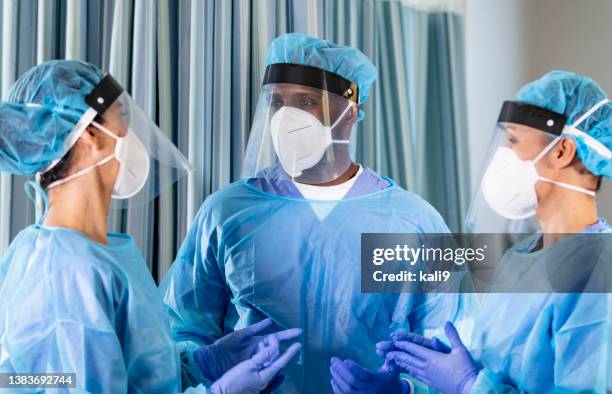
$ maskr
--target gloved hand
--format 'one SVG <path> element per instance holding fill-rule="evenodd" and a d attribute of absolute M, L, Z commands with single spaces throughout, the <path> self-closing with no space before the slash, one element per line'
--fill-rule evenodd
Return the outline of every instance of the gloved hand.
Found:
<path fill-rule="evenodd" d="M 376 344 L 376 352 L 379 356 L 384 357 L 391 351 L 400 350 L 395 347 L 394 342 L 401 341 L 409 341 L 418 345 L 424 346 L 430 349 L 445 353 L 449 353 L 451 350 L 447 345 L 436 337 L 427 338 L 414 333 L 406 333 L 402 331 L 397 331 L 391 334 L 391 341 L 381 341 Z"/>
<path fill-rule="evenodd" d="M 259 343 L 268 336 L 257 335 L 272 326 L 273 322 L 269 317 L 267 319 L 229 334 L 219 339 L 212 344 L 198 349 L 193 353 L 193 358 L 202 373 L 208 380 L 213 381 L 217 380 L 227 371 L 239 363 L 246 360 L 252 356 L 256 350 Z M 291 339 L 300 335 L 302 330 L 298 328 L 294 328 L 267 335 L 273 336 L 279 341 Z"/>
<path fill-rule="evenodd" d="M 447 322 L 444 327 L 446 335 L 451 345 L 451 349 L 441 350 L 433 349 L 434 339 L 427 339 L 419 336 L 411 337 L 406 340 L 395 341 L 394 345 L 398 350 L 386 352 L 386 360 L 393 361 L 405 372 L 442 393 L 469 393 L 476 379 L 479 369 L 461 340 L 455 328 L 451 323 Z"/>
<path fill-rule="evenodd" d="M 278 374 L 268 385 L 260 394 L 269 394 L 273 392 L 275 390 L 281 385 L 285 378 L 283 374 Z"/>
<path fill-rule="evenodd" d="M 293 343 L 281 356 L 279 340 L 274 336 L 268 336 L 261 341 L 258 345 L 258 349 L 253 356 L 232 368 L 210 386 L 210 394 L 258 394 L 264 390 L 270 391 L 272 386 L 277 386 L 282 378 L 279 373 L 301 349 L 301 343 Z"/>
<path fill-rule="evenodd" d="M 367 394 L 396 394 L 409 393 L 408 384 L 400 379 L 399 374 L 399 370 L 393 362 L 385 362 L 378 372 L 373 372 L 365 368 L 354 361 L 349 359 L 343 361 L 335 357 L 332 357 L 330 371 L 332 376 L 331 385 L 335 394 L 348 394 L 352 393 Z"/>

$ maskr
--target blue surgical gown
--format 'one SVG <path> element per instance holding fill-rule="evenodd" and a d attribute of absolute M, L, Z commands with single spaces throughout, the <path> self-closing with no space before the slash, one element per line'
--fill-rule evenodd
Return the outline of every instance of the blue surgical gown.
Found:
<path fill-rule="evenodd" d="M 21 231 L 12 243 L 0 264 L 0 372 L 7 373 L 21 372 L 76 373 L 76 392 L 118 393 L 122 392 L 175 393 L 181 390 L 181 364 L 178 352 L 171 337 L 170 328 L 161 297 L 134 241 L 128 234 L 108 234 L 108 245 L 97 243 L 76 230 L 33 225 Z M 207 392 L 201 384 L 196 391 Z"/>
<path fill-rule="evenodd" d="M 484 367 L 479 373 L 472 392 L 477 393 L 506 392 L 592 392 L 603 393 L 612 391 L 612 343 L 611 339 L 612 311 L 612 298 L 610 294 L 598 293 L 551 293 L 533 294 L 487 294 L 484 299 L 481 312 L 476 322 L 474 335 L 470 349 L 476 361 Z M 584 240 L 568 238 L 549 248 L 533 252 L 542 234 L 535 234 L 506 253 L 500 266 L 530 263 L 534 273 L 542 263 L 550 260 L 550 256 L 543 254 L 558 253 L 565 255 L 584 247 Z M 589 227 L 584 232 L 611 232 L 610 227 L 601 219 L 597 224 Z"/>
<path fill-rule="evenodd" d="M 434 334 L 447 321 L 467 321 L 474 311 L 474 298 L 455 294 L 365 294 L 360 291 L 360 241 L 362 233 L 447 233 L 448 229 L 439 214 L 427 202 L 395 185 L 392 181 L 377 175 L 379 181 L 373 183 L 374 191 L 338 201 L 316 201 L 276 194 L 268 191 L 279 191 L 278 186 L 262 190 L 262 179 L 240 180 L 209 196 L 201 207 L 175 261 L 161 286 L 172 322 L 172 334 L 182 347 L 187 348 L 210 343 L 227 333 L 269 317 L 280 327 L 299 327 L 304 330 L 300 339 L 303 349 L 299 360 L 289 365 L 285 372 L 286 378 L 278 393 L 331 393 L 329 367 L 330 357 L 350 358 L 371 369 L 378 368 L 384 361 L 375 354 L 375 343 L 388 339 L 391 332 L 401 329 Z"/>

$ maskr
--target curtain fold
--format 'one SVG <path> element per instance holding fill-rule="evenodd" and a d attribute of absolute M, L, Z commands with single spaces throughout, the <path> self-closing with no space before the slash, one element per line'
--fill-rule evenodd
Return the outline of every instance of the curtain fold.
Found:
<path fill-rule="evenodd" d="M 377 65 L 380 75 L 365 106 L 366 116 L 353 137 L 357 143 L 354 153 L 357 160 L 394 179 L 402 186 L 432 202 L 454 230 L 459 230 L 467 203 L 468 161 L 464 90 L 463 18 L 459 0 L 449 1 L 449 8 L 438 0 L 435 7 L 426 8 L 423 1 L 377 0 L 154 0 L 0 0 L 1 48 L 0 91 L 4 99 L 10 87 L 18 76 L 34 65 L 53 58 L 82 59 L 112 73 L 141 107 L 175 143 L 193 164 L 194 170 L 190 176 L 147 205 L 111 212 L 109 219 L 110 230 L 130 233 L 134 236 L 155 278 L 160 280 L 171 263 L 197 210 L 208 195 L 240 177 L 243 156 L 248 140 L 251 121 L 258 99 L 268 45 L 277 36 L 294 30 L 360 48 Z M 17 232 L 35 220 L 37 213 L 22 191 L 23 178 L 2 174 L 0 178 L 0 255 Z"/>
<path fill-rule="evenodd" d="M 462 1 L 456 0 L 430 2 L 413 0 L 367 0 L 356 2 L 349 0 L 318 0 L 319 8 L 325 10 L 319 22 L 322 37 L 342 44 L 359 47 L 373 61 L 379 72 L 379 77 L 365 106 L 366 117 L 357 128 L 356 136 L 357 146 L 355 154 L 357 160 L 392 178 L 401 186 L 422 196 L 438 209 L 453 231 L 461 231 L 468 203 L 469 183 L 466 109 L 465 98 Z"/>
<path fill-rule="evenodd" d="M 3 99 L 7 96 L 11 85 L 14 84 L 17 64 L 16 60 L 16 44 L 15 37 L 16 35 L 17 3 L 13 2 L 4 1 L 2 5 L 2 41 L 1 39 L 2 58 L 0 74 L 0 87 Z M 11 208 L 12 196 L 12 176 L 3 172 L 0 176 L 0 250 L 2 254 L 8 246 L 11 239 L 12 230 L 11 232 L 12 212 Z"/>

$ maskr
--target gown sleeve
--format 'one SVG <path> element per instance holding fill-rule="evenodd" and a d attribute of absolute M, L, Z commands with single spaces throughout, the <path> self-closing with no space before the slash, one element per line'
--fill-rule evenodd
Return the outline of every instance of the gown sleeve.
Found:
<path fill-rule="evenodd" d="M 442 340 L 446 340 L 443 328 L 445 323 L 449 321 L 455 325 L 463 340 L 469 340 L 472 335 L 474 319 L 478 312 L 479 304 L 477 296 L 472 293 L 461 293 L 458 287 L 462 284 L 458 281 L 451 286 L 456 287 L 439 293 L 419 293 L 411 295 L 413 300 L 408 316 L 410 330 L 420 335 L 428 337 L 436 336 Z M 445 234 L 450 232 L 443 219 L 432 207 L 427 204 L 429 211 L 428 219 L 422 221 L 421 228 L 422 233 L 437 234 Z M 436 391 L 408 375 L 401 375 L 405 379 L 410 380 L 413 385 L 415 393 L 431 393 Z"/>
<path fill-rule="evenodd" d="M 210 383 L 201 374 L 198 367 L 193 362 L 193 352 L 200 347 L 212 343 L 224 335 L 224 319 L 229 299 L 229 291 L 226 286 L 224 274 L 218 261 L 218 232 L 205 203 L 198 213 L 186 238 L 183 243 L 175 260 L 160 287 L 170 320 L 172 335 L 181 354 L 183 387 L 195 386 L 199 383 Z"/>
<path fill-rule="evenodd" d="M 612 298 L 610 294 L 592 293 L 590 294 L 558 294 L 556 299 L 562 299 L 551 308 L 550 329 L 546 335 L 538 339 L 540 348 L 552 347 L 554 359 L 550 361 L 538 360 L 548 364 L 552 371 L 554 386 L 545 388 L 547 391 L 562 392 L 612 392 L 612 365 L 610 361 L 612 314 Z M 504 374 L 485 368 L 480 371 L 472 392 L 476 393 L 495 392 L 524 392 L 512 384 Z"/>
<path fill-rule="evenodd" d="M 408 316 L 411 331 L 427 337 L 436 336 L 444 340 L 445 337 L 443 327 L 448 320 L 455 325 L 464 341 L 471 338 L 474 320 L 479 310 L 479 302 L 477 297 L 474 293 L 462 291 L 466 283 L 470 283 L 469 272 L 465 271 L 462 276 L 452 276 L 451 282 L 444 284 L 445 290 L 438 290 L 438 292 L 418 293 L 413 295 L 413 301 Z M 420 231 L 424 234 L 451 234 L 443 219 L 436 210 L 424 201 L 425 206 L 422 210 L 428 213 L 420 219 L 421 224 Z M 448 240 L 433 238 L 426 241 L 430 247 L 448 247 Z M 442 289 L 441 285 L 438 289 Z"/>

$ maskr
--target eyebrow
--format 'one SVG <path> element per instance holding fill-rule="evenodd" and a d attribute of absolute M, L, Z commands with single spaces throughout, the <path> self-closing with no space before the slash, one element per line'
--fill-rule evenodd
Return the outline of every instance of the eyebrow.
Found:
<path fill-rule="evenodd" d="M 506 126 L 504 131 L 515 134 L 519 134 L 522 132 L 515 127 L 513 126 Z"/>

